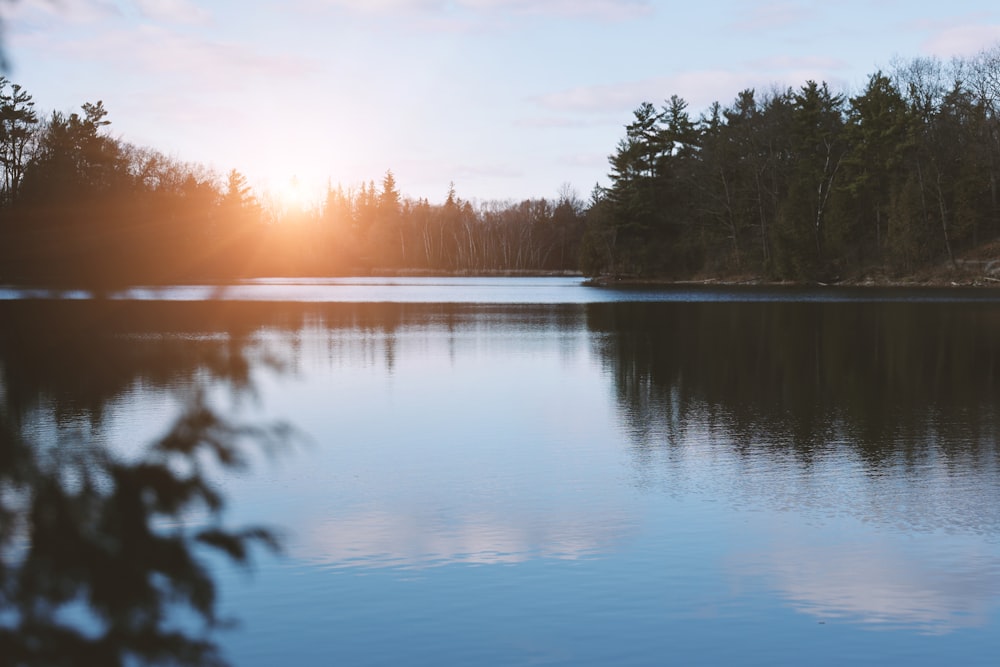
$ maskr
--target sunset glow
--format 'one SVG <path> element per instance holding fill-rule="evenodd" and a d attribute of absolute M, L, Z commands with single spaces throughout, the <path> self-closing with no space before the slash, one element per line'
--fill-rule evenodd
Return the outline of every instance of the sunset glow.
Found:
<path fill-rule="evenodd" d="M 327 181 L 352 187 L 394 170 L 402 194 L 442 202 L 452 181 L 465 198 L 508 199 L 551 197 L 567 181 L 583 194 L 608 177 L 607 158 L 637 104 L 683 96 L 696 116 L 716 100 L 728 105 L 740 89 L 798 86 L 810 77 L 853 92 L 863 85 L 867 75 L 898 57 L 970 55 L 1000 39 L 1000 8 L 987 0 L 911 5 L 854 1 L 836 4 L 722 1 L 706 13 L 701 6 L 638 0 L 587 2 L 422 2 L 296 1 L 253 8 L 229 1 L 202 5 L 187 0 L 122 2 L 25 0 L 3 5 L 12 79 L 30 88 L 42 110 L 72 110 L 85 101 L 104 100 L 114 135 L 223 172 L 236 167 L 254 184 L 282 183 L 295 173 L 310 197 L 321 193 Z M 295 203 L 300 196 L 281 187 L 280 199 Z"/>
<path fill-rule="evenodd" d="M 280 208 L 291 213 L 299 213 L 316 204 L 318 193 L 310 193 L 296 175 L 285 181 L 275 184 L 274 195 Z"/>

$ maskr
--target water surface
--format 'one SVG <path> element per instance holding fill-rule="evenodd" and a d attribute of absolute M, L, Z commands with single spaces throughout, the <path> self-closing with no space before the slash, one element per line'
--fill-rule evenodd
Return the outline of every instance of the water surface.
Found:
<path fill-rule="evenodd" d="M 29 433 L 42 440 L 70 432 L 129 457 L 164 428 L 193 387 L 207 385 L 212 404 L 246 422 L 287 419 L 307 437 L 277 457 L 257 456 L 242 474 L 216 474 L 232 521 L 277 525 L 284 537 L 284 556 L 259 555 L 252 577 L 220 561 L 214 566 L 224 611 L 242 620 L 239 629 L 218 634 L 225 655 L 237 665 L 527 664 L 993 664 L 1000 646 L 1000 457 L 997 444 L 1000 377 L 1000 311 L 992 292 L 963 293 L 948 301 L 940 291 L 841 292 L 762 289 L 595 290 L 561 279 L 258 281 L 205 301 L 189 287 L 130 292 L 109 300 L 17 298 L 0 303 L 4 404 Z"/>

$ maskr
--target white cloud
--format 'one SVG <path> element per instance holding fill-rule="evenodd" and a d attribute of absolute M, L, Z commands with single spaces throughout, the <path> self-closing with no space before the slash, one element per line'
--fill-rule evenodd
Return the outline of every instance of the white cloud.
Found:
<path fill-rule="evenodd" d="M 695 112 L 708 106 L 714 101 L 724 102 L 734 98 L 739 91 L 754 84 L 753 77 L 737 72 L 721 70 L 687 72 L 674 75 L 619 83 L 579 87 L 538 97 L 534 101 L 544 109 L 588 113 L 621 113 L 633 111 L 643 101 L 661 104 L 675 94 L 688 101 L 690 111 Z"/>
<path fill-rule="evenodd" d="M 456 175 L 460 176 L 481 177 L 507 179 L 521 178 L 524 175 L 522 170 L 509 166 L 496 164 L 492 165 L 486 163 L 475 165 L 462 165 L 456 166 L 453 170 Z"/>
<path fill-rule="evenodd" d="M 95 38 L 81 38 L 52 46 L 66 57 L 101 60 L 112 64 L 120 73 L 130 73 L 146 78 L 151 75 L 183 74 L 185 87 L 203 90 L 217 91 L 240 89 L 253 85 L 259 85 L 262 79 L 293 80 L 314 72 L 316 65 L 310 61 L 292 56 L 263 53 L 244 43 L 208 40 L 180 34 L 157 26 L 145 25 L 133 30 L 108 31 Z M 129 58 L 122 58 L 122 54 L 129 54 Z"/>
<path fill-rule="evenodd" d="M 749 87 L 762 91 L 791 86 L 795 89 L 810 80 L 827 82 L 834 91 L 845 89 L 846 81 L 836 73 L 845 69 L 847 65 L 838 59 L 822 57 L 781 57 L 745 62 L 740 70 L 713 70 L 691 71 L 640 80 L 590 86 L 582 86 L 535 97 L 533 101 L 543 109 L 565 113 L 620 114 L 634 110 L 642 101 L 660 105 L 676 93 L 688 103 L 690 112 L 694 115 L 707 109 L 715 100 L 726 106 L 741 91 Z"/>
<path fill-rule="evenodd" d="M 626 111 L 635 108 L 640 102 L 650 99 L 658 99 L 666 83 L 665 77 L 636 81 L 576 87 L 536 97 L 534 101 L 543 108 L 554 111 L 595 112 L 605 113 Z"/>
<path fill-rule="evenodd" d="M 443 0 L 301 0 L 300 5 L 313 10 L 325 8 L 337 8 L 356 13 L 369 14 L 383 14 L 397 12 L 430 13 L 438 13 L 444 10 L 448 4 Z"/>
<path fill-rule="evenodd" d="M 842 59 L 822 56 L 778 56 L 749 61 L 745 64 L 748 69 L 767 71 L 797 71 L 806 69 L 821 70 L 837 70 L 849 68 L 849 64 Z"/>
<path fill-rule="evenodd" d="M 122 15 L 117 5 L 110 0 L 78 0 L 70 2 L 57 0 L 20 0 L 16 2 L 4 2 L 4 19 L 16 25 L 19 22 L 35 22 L 41 20 L 51 20 L 55 19 L 77 24 L 89 23 L 118 17 Z"/>
<path fill-rule="evenodd" d="M 459 0 L 459 4 L 472 9 L 499 11 L 509 11 L 514 13 L 566 17 L 594 17 L 615 20 L 624 20 L 652 14 L 653 9 L 649 0 Z"/>
<path fill-rule="evenodd" d="M 746 10 L 741 18 L 734 22 L 733 27 L 739 30 L 753 31 L 768 30 L 776 30 L 804 22 L 813 17 L 814 13 L 811 9 L 803 7 L 801 3 L 787 2 L 770 2 L 768 3 L 756 4 Z"/>
<path fill-rule="evenodd" d="M 593 152 L 589 153 L 580 153 L 564 155 L 558 159 L 558 163 L 570 167 L 579 167 L 591 169 L 606 169 L 608 165 L 609 155 L 607 152 Z"/>
<path fill-rule="evenodd" d="M 159 22 L 183 24 L 206 25 L 211 22 L 211 14 L 203 8 L 197 6 L 188 0 L 135 0 L 140 12 L 145 18 Z"/>
<path fill-rule="evenodd" d="M 577 117 L 557 116 L 547 116 L 543 117 L 533 117 L 521 119 L 514 122 L 515 127 L 535 128 L 542 129 L 572 129 L 588 127 L 603 124 L 603 122 L 585 119 Z"/>
<path fill-rule="evenodd" d="M 653 10 L 651 0 L 453 0 L 449 2 L 442 0 L 303 0 L 309 7 L 332 7 L 365 14 L 384 14 L 401 12 L 434 16 L 448 13 L 453 10 L 462 10 L 494 14 L 535 15 L 568 18 L 586 18 L 591 17 L 613 20 L 624 20 L 651 14 Z"/>
<path fill-rule="evenodd" d="M 1000 43 L 1000 24 L 967 24 L 945 28 L 925 41 L 922 45 L 923 50 L 928 54 L 946 58 L 956 56 L 971 56 Z"/>

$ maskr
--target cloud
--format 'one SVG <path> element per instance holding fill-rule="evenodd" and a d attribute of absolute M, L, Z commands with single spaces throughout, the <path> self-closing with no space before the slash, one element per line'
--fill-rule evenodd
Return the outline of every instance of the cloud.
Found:
<path fill-rule="evenodd" d="M 971 56 L 1000 43 L 1000 24 L 981 24 L 977 23 L 950 27 L 942 30 L 922 43 L 922 48 L 926 53 L 940 57 Z"/>
<path fill-rule="evenodd" d="M 504 165 L 497 165 L 479 164 L 477 165 L 460 165 L 454 168 L 454 173 L 459 176 L 467 176 L 481 178 L 483 177 L 490 178 L 513 179 L 522 177 L 525 174 L 519 169 Z"/>
<path fill-rule="evenodd" d="M 671 75 L 616 83 L 577 87 L 535 97 L 531 100 L 538 106 L 550 112 L 598 114 L 620 114 L 634 110 L 641 102 L 651 102 L 658 105 L 676 94 L 689 103 L 689 112 L 696 114 L 706 109 L 715 101 L 725 104 L 734 99 L 740 91 L 750 87 L 759 90 L 801 86 L 808 80 L 825 81 L 835 90 L 843 89 L 847 83 L 835 73 L 847 68 L 846 63 L 835 58 L 819 57 L 792 58 L 783 57 L 744 62 L 740 70 L 706 70 L 683 72 Z"/>
<path fill-rule="evenodd" d="M 443 0 L 305 0 L 308 6 L 315 8 L 319 7 L 338 8 L 361 14 L 390 14 L 404 12 L 410 14 L 420 14 L 433 18 L 456 10 L 489 14 L 527 15 L 566 18 L 596 18 L 610 20 L 624 20 L 650 15 L 653 11 L 651 0 L 454 0 L 450 2 Z"/>
<path fill-rule="evenodd" d="M 775 30 L 802 23 L 814 17 L 815 13 L 810 9 L 803 7 L 801 3 L 783 2 L 758 4 L 746 10 L 741 18 L 732 24 L 734 29 L 750 31 Z"/>
<path fill-rule="evenodd" d="M 590 17 L 615 20 L 631 19 L 652 14 L 653 10 L 650 0 L 460 0 L 459 4 L 471 9 L 494 11 L 508 11 L 513 13 L 571 18 L 583 18 Z"/>
<path fill-rule="evenodd" d="M 152 75 L 183 74 L 185 87 L 214 92 L 243 89 L 251 85 L 259 86 L 262 79 L 278 79 L 285 82 L 308 75 L 318 69 L 318 65 L 308 60 L 291 56 L 263 53 L 248 45 L 238 42 L 216 41 L 177 33 L 159 26 L 143 25 L 134 30 L 108 31 L 94 38 L 81 38 L 52 45 L 66 57 L 101 60 L 112 64 L 118 71 L 148 78 Z"/>
<path fill-rule="evenodd" d="M 206 10 L 193 4 L 188 0 L 136 0 L 137 7 L 142 15 L 147 19 L 159 22 L 198 25 L 208 25 L 211 21 L 211 14 Z"/>
<path fill-rule="evenodd" d="M 561 156 L 558 163 L 573 167 L 606 167 L 608 163 L 608 153 L 580 153 Z"/>
<path fill-rule="evenodd" d="M 667 80 L 665 77 L 626 82 L 576 87 L 532 98 L 538 106 L 551 111 L 594 112 L 618 112 L 634 108 L 641 102 L 655 95 L 654 100 L 659 97 Z"/>
<path fill-rule="evenodd" d="M 4 20 L 16 24 L 20 22 L 33 22 L 56 19 L 76 24 L 91 23 L 108 19 L 121 17 L 122 13 L 116 4 L 110 0 L 78 0 L 74 2 L 60 2 L 56 0 L 21 0 L 17 2 L 4 3 Z"/>
<path fill-rule="evenodd" d="M 446 9 L 447 3 L 442 0 L 312 0 L 314 1 L 305 3 L 314 8 L 324 7 L 331 8 L 339 8 L 358 13 L 379 14 L 399 12 L 432 13 L 437 13 Z"/>
<path fill-rule="evenodd" d="M 557 116 L 547 116 L 543 117 L 531 117 L 518 120 L 514 122 L 515 127 L 519 127 L 543 129 L 571 129 L 587 127 L 604 124 L 600 121 L 589 120 L 577 117 Z"/>
<path fill-rule="evenodd" d="M 778 56 L 759 59 L 745 62 L 745 66 L 750 70 L 771 71 L 783 71 L 809 69 L 822 70 L 839 70 L 849 68 L 850 64 L 839 58 L 820 56 Z"/>
<path fill-rule="evenodd" d="M 658 105 L 675 93 L 685 99 L 693 110 L 704 108 L 717 100 L 728 100 L 735 97 L 740 90 L 752 84 L 746 74 L 723 70 L 687 72 L 669 76 L 651 78 L 635 81 L 573 88 L 537 97 L 533 101 L 542 108 L 552 111 L 587 113 L 620 113 L 633 111 L 641 102 L 648 101 Z"/>

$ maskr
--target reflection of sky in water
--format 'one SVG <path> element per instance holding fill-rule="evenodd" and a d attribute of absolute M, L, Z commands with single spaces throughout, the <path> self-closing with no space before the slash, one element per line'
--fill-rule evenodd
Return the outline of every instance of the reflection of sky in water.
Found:
<path fill-rule="evenodd" d="M 1000 295 L 980 288 L 911 288 L 754 286 L 680 285 L 672 287 L 654 286 L 627 286 L 593 287 L 584 285 L 584 278 L 577 276 L 553 277 L 371 277 L 248 279 L 235 284 L 211 285 L 138 286 L 108 294 L 111 299 L 151 301 L 196 301 L 219 300 L 293 302 L 385 303 L 470 303 L 537 304 L 594 303 L 631 301 L 654 302 L 878 302 L 998 302 Z M 0 300 L 33 299 L 91 299 L 93 294 L 84 290 L 62 290 L 42 288 L 25 288 L 0 285 Z"/>
<path fill-rule="evenodd" d="M 572 559 L 603 556 L 613 548 L 630 523 L 617 515 L 596 516 L 591 514 L 572 515 L 570 511 L 535 512 L 538 516 L 520 516 L 507 512 L 442 517 L 435 513 L 417 515 L 400 508 L 393 512 L 375 510 L 332 519 L 320 526 L 314 526 L 297 542 L 295 554 L 313 562 L 335 566 L 380 567 L 423 567 L 461 563 L 470 564 L 520 563 L 533 558 Z"/>
<path fill-rule="evenodd" d="M 951 547 L 942 553 L 940 534 L 912 536 L 903 543 L 847 525 L 835 539 L 830 539 L 831 525 L 820 529 L 800 525 L 793 530 L 786 526 L 760 551 L 736 551 L 731 557 L 733 577 L 758 577 L 798 609 L 822 619 L 856 620 L 870 627 L 888 629 L 911 628 L 930 634 L 949 633 L 959 628 L 987 626 L 995 614 L 1000 594 L 1000 559 L 995 546 L 975 540 L 950 538 Z"/>
<path fill-rule="evenodd" d="M 624 657 L 609 648 L 631 641 L 638 656 L 673 650 L 687 663 L 739 660 L 741 651 L 766 656 L 768 638 L 785 633 L 833 657 L 840 641 L 865 646 L 849 627 L 912 632 L 964 642 L 966 663 L 1000 640 L 964 632 L 995 628 L 1000 590 L 1000 483 L 995 460 L 967 461 L 929 457 L 873 468 L 838 443 L 848 436 L 833 423 L 828 442 L 808 464 L 779 448 L 738 449 L 725 425 L 698 408 L 684 414 L 684 424 L 646 419 L 641 434 L 623 416 L 581 310 L 552 313 L 500 308 L 449 319 L 440 316 L 404 321 L 386 329 L 325 327 L 320 318 L 295 333 L 265 329 L 256 338 L 287 361 L 288 374 L 257 370 L 260 405 L 248 404 L 249 415 L 290 417 L 312 440 L 261 471 L 228 482 L 235 519 L 282 525 L 288 536 L 287 560 L 263 567 L 250 591 L 232 591 L 233 604 L 246 607 L 249 634 L 233 640 L 241 663 L 254 656 L 279 655 L 278 641 L 333 633 L 347 663 L 372 650 L 370 664 L 378 664 L 384 634 L 415 645 L 438 632 L 419 621 L 424 612 L 467 633 L 466 639 L 452 638 L 455 657 L 507 664 L 489 655 L 570 664 L 608 664 Z M 144 422 L 140 406 L 117 408 L 119 429 Z M 920 645 L 925 663 L 955 648 L 953 644 Z M 554 618 L 574 619 L 539 633 Z M 494 634 L 468 623 L 494 624 Z M 819 622 L 834 628 L 817 636 Z M 618 639 L 600 639 L 610 627 Z"/>

